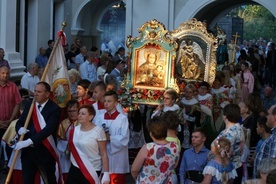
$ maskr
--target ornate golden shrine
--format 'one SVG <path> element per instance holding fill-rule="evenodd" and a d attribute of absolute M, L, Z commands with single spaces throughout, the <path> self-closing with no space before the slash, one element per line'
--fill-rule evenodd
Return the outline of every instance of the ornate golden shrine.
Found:
<path fill-rule="evenodd" d="M 163 92 L 168 88 L 174 88 L 179 91 L 178 87 L 174 78 L 174 62 L 176 55 L 176 51 L 177 43 L 173 40 L 168 37 L 168 32 L 163 24 L 154 19 L 142 25 L 138 30 L 140 34 L 137 38 L 128 37 L 126 46 L 130 49 L 130 60 L 128 63 L 128 71 L 124 81 L 122 83 L 122 90 L 119 92 L 123 101 L 127 101 L 129 103 L 152 104 L 160 104 L 163 100 Z"/>
<path fill-rule="evenodd" d="M 146 104 L 159 104 L 163 102 L 163 94 L 166 89 L 172 88 L 179 92 L 182 84 L 192 82 L 205 81 L 212 84 L 215 78 L 216 66 L 216 56 L 217 40 L 213 35 L 208 33 L 206 27 L 199 21 L 192 19 L 186 22 L 182 23 L 178 29 L 170 31 L 166 30 L 163 24 L 154 19 L 145 23 L 138 30 L 140 34 L 137 38 L 133 38 L 129 36 L 126 43 L 128 48 L 130 49 L 127 74 L 121 85 L 121 89 L 119 92 L 124 105 L 135 103 Z"/>
<path fill-rule="evenodd" d="M 216 59 L 217 39 L 213 34 L 207 32 L 206 26 L 201 22 L 194 18 L 190 20 L 181 24 L 178 29 L 172 30 L 169 34 L 173 39 L 177 40 L 178 45 L 178 49 L 176 63 L 175 65 L 176 67 L 175 77 L 181 81 L 190 82 L 201 81 L 205 81 L 212 84 L 215 78 L 216 70 Z"/>

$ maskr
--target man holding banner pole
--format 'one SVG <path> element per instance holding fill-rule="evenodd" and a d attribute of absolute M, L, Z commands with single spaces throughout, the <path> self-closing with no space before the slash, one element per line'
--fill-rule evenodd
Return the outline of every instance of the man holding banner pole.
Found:
<path fill-rule="evenodd" d="M 15 149 L 18 150 L 22 149 L 21 158 L 22 164 L 22 168 L 24 183 L 29 184 L 34 184 L 35 176 L 38 169 L 45 183 L 52 184 L 58 183 L 55 175 L 56 165 L 55 150 L 51 147 L 55 146 L 56 138 L 56 131 L 60 121 L 61 110 L 59 106 L 49 99 L 50 93 L 50 85 L 45 82 L 39 82 L 35 87 L 34 95 L 35 103 L 31 119 L 27 128 L 28 129 L 24 128 L 24 124 L 30 108 L 31 104 L 28 104 L 25 108 L 24 112 L 20 117 L 16 125 L 16 129 L 19 135 L 25 134 L 24 140 L 16 143 Z"/>
<path fill-rule="evenodd" d="M 59 124 L 61 113 L 61 107 L 65 107 L 65 105 L 71 96 L 70 91 L 68 71 L 67 71 L 64 53 L 61 42 L 65 45 L 65 35 L 63 32 L 67 22 L 63 22 L 61 31 L 58 32 L 58 38 L 51 53 L 40 82 L 35 87 L 35 92 L 34 99 L 31 104 L 25 108 L 25 113 L 24 111 L 17 123 L 16 128 L 17 133 L 21 135 L 20 139 L 15 148 L 16 151 L 8 174 L 6 180 L 5 184 L 9 183 L 16 160 L 18 156 L 19 150 L 22 150 L 22 157 L 21 155 L 24 183 L 30 184 L 34 183 L 33 172 L 39 170 L 45 184 L 64 183 L 60 167 L 59 157 L 59 153 L 56 146 L 56 132 Z M 49 99 L 51 90 L 53 93 L 53 101 Z"/>

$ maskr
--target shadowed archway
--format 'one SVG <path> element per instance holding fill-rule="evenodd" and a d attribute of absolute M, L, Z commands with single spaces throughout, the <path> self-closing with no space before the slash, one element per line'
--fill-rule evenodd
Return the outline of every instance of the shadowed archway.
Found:
<path fill-rule="evenodd" d="M 217 21 L 221 18 L 232 9 L 239 7 L 243 5 L 260 5 L 264 7 L 269 11 L 276 17 L 276 14 L 275 3 L 270 0 L 230 0 L 232 1 L 226 0 L 222 0 L 218 1 L 216 0 L 212 1 L 208 0 L 203 0 L 195 4 L 193 0 L 189 0 L 185 5 L 179 12 L 176 17 L 175 22 L 175 26 L 178 27 L 180 23 L 185 21 L 191 18 L 195 18 L 202 21 L 203 20 L 207 20 L 207 23 L 208 21 L 210 27 L 214 27 Z"/>

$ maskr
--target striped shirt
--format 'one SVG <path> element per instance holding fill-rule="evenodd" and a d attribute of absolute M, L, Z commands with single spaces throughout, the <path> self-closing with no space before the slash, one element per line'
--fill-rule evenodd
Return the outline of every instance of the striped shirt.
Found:
<path fill-rule="evenodd" d="M 3 86 L 0 85 L 0 121 L 6 121 L 10 119 L 12 115 L 14 107 L 21 102 L 21 97 L 18 89 L 15 83 L 9 81 Z"/>
<path fill-rule="evenodd" d="M 253 177 L 257 178 L 257 168 L 260 164 L 261 160 L 267 158 L 276 158 L 276 127 L 274 127 L 271 134 L 263 143 L 261 147 L 259 152 L 257 154 L 255 158 L 253 174 Z"/>

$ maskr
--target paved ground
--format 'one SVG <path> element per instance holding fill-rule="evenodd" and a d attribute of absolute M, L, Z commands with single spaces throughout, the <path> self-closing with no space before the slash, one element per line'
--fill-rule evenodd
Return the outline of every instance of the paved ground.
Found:
<path fill-rule="evenodd" d="M 135 184 L 135 182 L 130 174 L 127 174 L 126 180 L 126 184 Z M 0 172 L 0 184 L 4 184 L 6 180 L 6 174 L 4 174 Z"/>
<path fill-rule="evenodd" d="M 134 160 L 139 150 L 140 149 L 130 149 L 129 152 L 129 162 L 131 165 Z M 135 182 L 130 173 L 129 172 L 126 176 L 126 184 L 135 184 Z M 5 184 L 6 179 L 7 175 L 8 174 L 6 174 L 1 171 L 0 172 L 0 184 Z M 0 162 L 1 164 L 1 160 Z"/>

